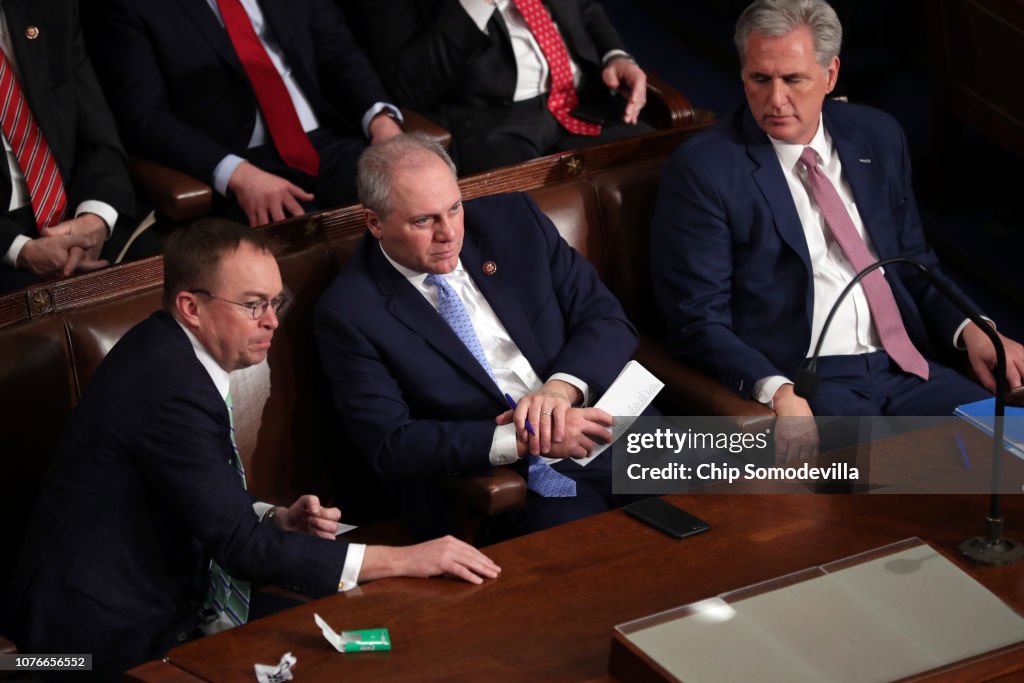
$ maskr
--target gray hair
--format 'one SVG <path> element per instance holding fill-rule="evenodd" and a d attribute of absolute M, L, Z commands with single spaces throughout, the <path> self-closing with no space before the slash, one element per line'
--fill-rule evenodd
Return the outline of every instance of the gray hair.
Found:
<path fill-rule="evenodd" d="M 752 32 L 774 37 L 781 37 L 802 26 L 808 27 L 813 37 L 817 63 L 824 68 L 828 67 L 834 57 L 838 57 L 842 41 L 842 26 L 833 8 L 824 0 L 755 0 L 741 15 L 736 25 L 734 40 L 740 59 L 741 65 L 745 64 L 747 43 Z"/>
<path fill-rule="evenodd" d="M 442 146 L 423 133 L 417 133 L 397 135 L 381 143 L 369 146 L 362 154 L 358 162 L 357 183 L 358 198 L 364 207 L 371 210 L 383 217 L 391 211 L 391 179 L 394 166 L 406 158 L 418 154 L 434 154 L 443 160 L 455 177 L 456 173 L 455 164 Z"/>

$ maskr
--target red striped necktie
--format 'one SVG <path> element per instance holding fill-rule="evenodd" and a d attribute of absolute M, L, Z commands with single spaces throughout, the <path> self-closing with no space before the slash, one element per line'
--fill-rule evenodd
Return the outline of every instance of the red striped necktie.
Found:
<path fill-rule="evenodd" d="M 239 0 L 216 0 L 229 37 L 254 90 L 271 138 L 276 150 L 287 165 L 311 176 L 316 176 L 319 170 L 320 156 L 304 130 L 285 83 L 255 31 L 251 19 Z"/>
<path fill-rule="evenodd" d="M 570 112 L 578 105 L 578 98 L 575 88 L 568 51 L 549 14 L 539 0 L 513 0 L 516 7 L 522 15 L 527 25 L 540 47 L 549 67 L 551 84 L 547 106 L 551 113 L 568 132 L 579 135 L 598 136 L 601 132 L 601 125 L 584 121 L 572 116 Z"/>
<path fill-rule="evenodd" d="M 3 105 L 0 111 L 0 124 L 20 166 L 25 178 L 37 226 L 40 229 L 58 224 L 63 220 L 67 204 L 67 199 L 61 175 L 49 146 L 36 122 L 9 60 L 4 52 L 0 49 L 0 95 L 3 99 Z"/>

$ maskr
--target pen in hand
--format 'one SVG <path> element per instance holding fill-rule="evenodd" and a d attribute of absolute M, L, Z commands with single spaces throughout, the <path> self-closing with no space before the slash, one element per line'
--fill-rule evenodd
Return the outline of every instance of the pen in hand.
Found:
<path fill-rule="evenodd" d="M 517 405 L 515 400 L 507 392 L 504 395 L 509 406 L 514 411 Z M 534 430 L 528 418 L 525 421 L 525 427 L 527 431 L 531 436 L 535 436 Z"/>

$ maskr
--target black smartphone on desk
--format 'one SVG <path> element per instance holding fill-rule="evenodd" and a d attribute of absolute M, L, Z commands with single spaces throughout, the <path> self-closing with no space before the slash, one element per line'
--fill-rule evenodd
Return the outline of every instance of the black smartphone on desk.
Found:
<path fill-rule="evenodd" d="M 660 498 L 652 497 L 626 505 L 623 509 L 628 515 L 640 520 L 670 536 L 679 539 L 698 534 L 711 528 L 707 522 L 676 507 Z"/>

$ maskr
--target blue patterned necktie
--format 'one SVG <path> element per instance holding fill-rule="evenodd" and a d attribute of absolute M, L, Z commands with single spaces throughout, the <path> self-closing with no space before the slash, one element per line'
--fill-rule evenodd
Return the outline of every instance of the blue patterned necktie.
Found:
<path fill-rule="evenodd" d="M 209 570 L 209 584 L 203 611 L 203 630 L 209 635 L 247 622 L 249 610 L 251 588 L 249 582 L 241 581 L 233 578 L 217 563 L 211 559 Z M 230 461 L 239 473 L 243 488 L 246 488 L 244 469 L 237 446 L 233 416 L 233 401 L 229 392 L 225 400 L 228 410 L 231 442 L 233 454 Z"/>
<path fill-rule="evenodd" d="M 494 373 L 485 355 L 470 318 L 461 299 L 442 275 L 430 273 L 424 282 L 437 288 L 438 297 L 438 312 L 456 335 L 498 387 Z M 576 497 L 576 481 L 556 471 L 539 457 L 531 455 L 529 459 L 528 480 L 528 488 L 532 490 L 543 497 Z"/>

